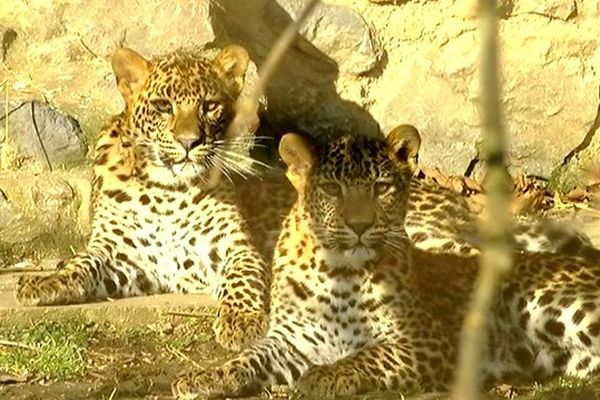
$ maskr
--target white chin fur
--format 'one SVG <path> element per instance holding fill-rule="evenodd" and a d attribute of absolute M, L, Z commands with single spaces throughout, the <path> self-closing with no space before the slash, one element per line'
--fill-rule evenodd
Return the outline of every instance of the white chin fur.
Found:
<path fill-rule="evenodd" d="M 352 248 L 341 251 L 333 250 L 335 251 L 326 251 L 325 257 L 327 264 L 335 267 L 342 266 L 354 268 L 363 268 L 367 262 L 374 261 L 377 257 L 377 253 L 375 250 L 369 249 L 363 246 Z"/>
<path fill-rule="evenodd" d="M 166 184 L 175 184 L 183 182 L 188 182 L 192 179 L 206 173 L 206 169 L 204 167 L 197 165 L 193 165 L 189 163 L 174 164 L 171 168 L 163 167 L 152 167 L 148 168 L 148 172 L 151 179 Z"/>
<path fill-rule="evenodd" d="M 177 176 L 188 177 L 195 177 L 203 174 L 206 172 L 204 167 L 199 165 L 192 165 L 190 162 L 186 163 L 175 164 L 172 168 L 173 173 Z"/>

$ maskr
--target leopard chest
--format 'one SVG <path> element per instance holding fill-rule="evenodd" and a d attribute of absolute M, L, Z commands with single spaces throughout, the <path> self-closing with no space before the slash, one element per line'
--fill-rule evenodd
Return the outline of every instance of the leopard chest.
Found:
<path fill-rule="evenodd" d="M 377 292 L 369 282 L 362 277 L 332 277 L 327 274 L 314 271 L 301 277 L 288 275 L 276 284 L 285 285 L 285 289 L 281 291 L 275 290 L 273 299 L 274 329 L 281 330 L 304 355 L 320 364 L 332 363 L 361 349 L 376 343 L 387 329 L 386 308 Z"/>
<path fill-rule="evenodd" d="M 104 191 L 94 219 L 93 235 L 108 236 L 115 242 L 115 260 L 126 258 L 127 262 L 132 263 L 147 273 L 165 292 L 205 292 L 213 290 L 209 282 L 215 282 L 216 267 L 215 258 L 216 237 L 220 234 L 218 228 L 223 228 L 225 218 L 219 216 L 219 201 L 195 188 L 181 188 L 172 190 L 163 188 L 146 188 L 142 190 L 138 187 L 133 186 L 117 191 Z"/>

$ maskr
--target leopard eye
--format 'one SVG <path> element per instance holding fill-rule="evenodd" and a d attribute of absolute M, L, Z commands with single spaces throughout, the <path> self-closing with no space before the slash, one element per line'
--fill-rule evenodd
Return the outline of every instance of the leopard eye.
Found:
<path fill-rule="evenodd" d="M 157 112 L 164 114 L 171 114 L 173 113 L 173 109 L 172 105 L 169 100 L 163 99 L 157 99 L 151 101 L 152 106 L 154 107 Z"/>
<path fill-rule="evenodd" d="M 341 187 L 338 183 L 332 182 L 328 182 L 319 185 L 320 189 L 326 194 L 333 197 L 337 197 L 341 196 L 342 192 L 342 188 Z"/>
<path fill-rule="evenodd" d="M 375 194 L 379 196 L 383 195 L 387 193 L 391 190 L 392 186 L 392 184 L 388 182 L 376 182 L 374 186 L 374 190 Z"/>
<path fill-rule="evenodd" d="M 202 111 L 205 113 L 212 113 L 219 109 L 221 106 L 220 102 L 214 101 L 205 101 L 202 106 Z"/>

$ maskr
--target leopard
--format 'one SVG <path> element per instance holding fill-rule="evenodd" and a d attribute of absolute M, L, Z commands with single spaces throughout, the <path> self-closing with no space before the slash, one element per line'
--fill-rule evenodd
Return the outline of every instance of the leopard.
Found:
<path fill-rule="evenodd" d="M 149 60 L 128 47 L 114 51 L 111 62 L 118 89 L 125 103 L 124 111 L 99 131 L 93 163 L 92 228 L 85 250 L 62 263 L 62 267 L 49 275 L 23 275 L 17 283 L 16 296 L 21 304 L 27 306 L 70 304 L 117 298 L 165 293 L 210 293 L 217 301 L 217 315 L 214 326 L 217 341 L 226 349 L 240 349 L 265 333 L 268 309 L 269 270 L 237 203 L 234 181 L 227 179 L 211 179 L 213 171 L 218 168 L 226 178 L 252 169 L 252 161 L 241 149 L 248 143 L 244 135 L 227 137 L 227 129 L 235 113 L 235 108 L 245 83 L 245 76 L 250 61 L 248 52 L 242 46 L 230 45 L 211 57 L 209 49 L 179 50 Z"/>
<path fill-rule="evenodd" d="M 408 166 L 413 172 L 405 222 L 405 229 L 412 243 L 423 250 L 463 255 L 476 255 L 480 253 L 482 234 L 480 228 L 485 222 L 481 216 L 473 212 L 465 195 L 435 183 L 428 182 L 421 172 L 419 161 L 422 138 L 417 128 L 409 124 L 400 124 L 388 133 L 404 144 L 403 149 Z M 584 258 L 592 262 L 600 262 L 600 252 L 586 234 L 564 223 L 537 215 L 515 215 L 512 222 L 511 241 L 517 251 L 565 254 Z M 260 191 L 253 185 L 238 186 L 241 207 L 245 218 L 253 225 L 260 225 L 261 236 L 259 242 L 262 246 L 263 253 L 269 258 L 276 243 L 283 217 L 290 209 L 296 198 L 296 193 L 284 177 L 283 179 L 257 181 Z M 311 138 L 315 146 L 327 146 L 327 141 Z M 272 169 L 270 177 L 283 175 L 278 169 Z"/>
<path fill-rule="evenodd" d="M 428 182 L 420 167 L 419 161 L 422 139 L 421 134 L 415 126 L 408 124 L 402 124 L 392 129 L 389 133 L 405 144 L 403 148 L 408 166 L 413 172 L 407 212 L 405 220 L 405 228 L 412 242 L 423 250 L 466 255 L 479 255 L 483 235 L 479 228 L 486 222 L 482 217 L 472 211 L 465 195 L 437 184 Z M 515 215 L 512 220 L 511 237 L 512 244 L 517 251 L 565 254 L 584 258 L 592 262 L 600 262 L 600 252 L 586 234 L 564 223 L 537 215 Z"/>
<path fill-rule="evenodd" d="M 303 136 L 291 133 L 285 135 L 279 145 L 280 154 L 287 166 L 286 175 L 297 192 L 297 199 L 284 221 L 272 261 L 271 315 L 267 335 L 223 362 L 185 372 L 172 382 L 172 393 L 178 399 L 230 397 L 249 395 L 270 385 L 291 385 L 302 397 L 330 399 L 388 389 L 404 393 L 445 391 L 453 381 L 461 331 L 479 269 L 477 256 L 423 251 L 412 243 L 404 227 L 410 200 L 412 174 L 403 139 L 392 131 L 384 140 L 349 134 L 326 145 L 314 146 Z M 501 284 L 487 320 L 481 377 L 485 383 L 541 381 L 557 375 L 584 377 L 595 373 L 600 365 L 600 266 L 582 258 L 549 253 L 514 252 L 514 265 Z"/>

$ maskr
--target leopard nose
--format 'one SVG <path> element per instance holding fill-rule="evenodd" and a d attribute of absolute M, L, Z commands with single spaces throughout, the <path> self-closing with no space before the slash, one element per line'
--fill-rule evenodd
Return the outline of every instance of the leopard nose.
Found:
<path fill-rule="evenodd" d="M 373 224 L 372 221 L 347 221 L 346 223 L 350 229 L 352 229 L 359 237 L 363 235 Z"/>
<path fill-rule="evenodd" d="M 194 148 L 201 144 L 201 140 L 198 138 L 186 138 L 178 137 L 177 140 L 184 148 L 185 150 L 189 152 L 190 151 Z"/>

